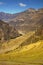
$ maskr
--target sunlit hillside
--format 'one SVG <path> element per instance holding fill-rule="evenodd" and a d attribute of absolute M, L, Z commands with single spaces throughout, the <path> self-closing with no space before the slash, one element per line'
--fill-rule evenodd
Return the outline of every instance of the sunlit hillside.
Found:
<path fill-rule="evenodd" d="M 17 39 L 12 39 L 3 43 L 2 45 L 0 42 L 0 53 L 8 52 L 9 51 L 13 50 L 17 48 L 24 42 L 25 42 L 25 40 L 32 36 L 35 32 L 31 32 L 27 33 L 28 34 L 15 38 Z"/>
<path fill-rule="evenodd" d="M 10 40 L 8 43 L 7 42 L 3 44 L 2 44 L 2 46 L 0 50 L 1 51 L 1 54 L 0 54 L 0 60 L 1 62 L 0 62 L 1 64 L 3 63 L 7 65 L 13 65 L 13 63 L 14 63 L 14 65 L 24 65 L 25 64 L 25 65 L 30 65 L 31 64 L 31 65 L 42 65 L 43 64 L 43 40 L 42 39 L 40 39 L 42 37 L 40 36 L 40 38 L 38 38 L 38 40 L 36 40 L 37 39 L 37 35 L 35 35 L 35 32 L 31 32 L 26 34 L 26 35 L 23 35 L 24 36 L 18 37 L 18 38 Z M 34 36 L 35 35 L 35 37 Z M 34 38 L 36 38 L 34 39 Z M 3 62 L 3 61 L 5 61 Z M 12 63 L 12 62 L 14 62 Z M 30 42 L 31 41 L 31 42 Z M 30 42 L 30 43 L 29 42 Z M 4 47 L 4 48 L 3 47 Z M 8 63 L 9 62 L 9 63 Z M 7 64 L 6 63 L 7 63 Z"/>

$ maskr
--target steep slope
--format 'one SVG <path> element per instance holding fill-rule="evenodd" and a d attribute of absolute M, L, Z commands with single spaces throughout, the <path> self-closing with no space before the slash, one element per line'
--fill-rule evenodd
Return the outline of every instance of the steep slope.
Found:
<path fill-rule="evenodd" d="M 3 42 L 13 38 L 17 38 L 16 37 L 20 36 L 20 35 L 16 29 L 8 24 L 0 20 L 0 42 Z"/>
<path fill-rule="evenodd" d="M 43 8 L 42 9 L 36 10 L 31 8 L 21 13 L 21 14 L 18 15 L 17 17 L 14 18 L 14 19 L 11 19 L 11 21 L 8 23 L 16 27 L 16 28 L 20 33 L 26 33 L 30 31 L 32 31 L 35 30 L 37 26 L 40 26 L 40 23 L 43 24 Z M 41 22 L 40 22 L 41 21 Z"/>
<path fill-rule="evenodd" d="M 23 42 L 25 42 L 25 40 L 26 40 L 35 33 L 33 32 L 31 32 L 27 34 L 16 38 L 17 39 L 10 39 L 7 43 L 7 41 L 2 44 L 1 43 L 0 49 L 0 53 L 4 53 L 8 52 L 12 50 L 14 50 L 20 47 Z M 31 35 L 30 36 L 30 34 L 31 34 Z"/>
<path fill-rule="evenodd" d="M 1 64 L 4 63 L 2 64 L 10 65 L 14 65 L 12 64 L 17 65 L 25 65 L 23 64 L 28 65 L 42 65 L 43 63 L 43 26 L 39 26 L 41 27 L 39 28 L 35 31 L 28 33 L 15 39 L 8 40 L 10 41 L 8 43 L 6 42 L 1 45 L 0 50 L 0 60 Z M 40 32 L 40 30 L 41 30 L 41 31 Z"/>

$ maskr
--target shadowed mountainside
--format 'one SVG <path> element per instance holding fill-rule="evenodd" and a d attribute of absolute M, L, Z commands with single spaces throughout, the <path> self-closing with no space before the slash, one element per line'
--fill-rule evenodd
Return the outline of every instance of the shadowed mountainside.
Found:
<path fill-rule="evenodd" d="M 0 42 L 3 42 L 10 39 L 15 38 L 19 36 L 20 36 L 20 35 L 16 29 L 12 26 L 11 26 L 8 24 L 0 20 Z"/>

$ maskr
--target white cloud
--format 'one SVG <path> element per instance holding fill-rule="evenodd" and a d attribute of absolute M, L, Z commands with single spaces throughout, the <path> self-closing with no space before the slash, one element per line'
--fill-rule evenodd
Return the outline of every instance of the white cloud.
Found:
<path fill-rule="evenodd" d="M 5 4 L 2 2 L 0 2 L 0 5 Z"/>
<path fill-rule="evenodd" d="M 19 6 L 24 7 L 27 5 L 23 3 L 19 3 Z"/>

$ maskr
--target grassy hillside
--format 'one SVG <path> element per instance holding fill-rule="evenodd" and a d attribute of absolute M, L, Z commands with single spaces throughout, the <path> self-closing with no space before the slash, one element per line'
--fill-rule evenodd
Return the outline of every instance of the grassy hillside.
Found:
<path fill-rule="evenodd" d="M 42 65 L 43 63 L 43 41 L 40 41 L 34 44 L 31 44 L 22 48 L 20 51 L 15 51 L 17 52 L 13 51 L 12 51 L 8 53 L 0 55 L 0 60 L 3 60 L 5 62 L 6 61 L 16 63 L 14 62 L 18 63 L 23 63 L 23 65 L 24 65 L 25 62 L 26 64 L 27 65 L 31 64 L 36 65 L 34 64 L 38 65 Z M 17 65 L 18 65 L 18 64 L 17 63 Z M 20 65 L 21 65 L 22 64 L 20 64 Z"/>
<path fill-rule="evenodd" d="M 31 32 L 27 33 L 28 34 L 15 38 L 17 39 L 12 39 L 8 41 L 7 41 L 0 45 L 0 53 L 9 52 L 7 51 L 14 50 L 20 46 L 23 42 L 34 34 L 34 32 Z"/>
<path fill-rule="evenodd" d="M 8 49 L 8 47 L 9 47 L 10 50 L 8 51 L 7 49 L 6 52 L 4 51 L 5 53 L 0 54 L 0 62 L 1 62 L 1 64 L 3 63 L 3 64 L 6 64 L 6 65 L 43 65 L 43 40 L 39 38 L 39 40 L 37 40 L 37 41 L 33 42 L 33 40 L 34 38 L 32 39 L 32 37 L 35 34 L 34 32 L 31 32 L 27 34 L 17 38 L 15 40 L 13 39 L 9 41 L 9 43 L 7 44 L 7 42 L 3 44 L 6 46 L 8 45 L 8 47 L 4 47 L 4 49 L 3 49 L 3 47 L 1 47 L 2 48 L 2 50 L 5 50 L 7 48 Z M 32 42 L 29 43 L 29 40 L 31 39 Z M 11 49 L 10 49 L 9 45 L 12 46 Z M 13 48 L 13 46 L 16 46 Z M 5 44 L 7 44 L 7 45 L 5 45 Z M 6 64 L 7 62 L 8 64 Z M 3 62 L 6 62 L 6 63 Z M 36 36 L 35 37 L 36 38 Z M 11 49 L 13 49 L 11 50 Z M 11 62 L 9 63 L 9 62 Z M 12 63 L 12 62 L 14 62 Z M 13 64 L 13 63 L 15 63 Z M 41 36 L 40 36 L 41 37 Z M 30 38 L 31 37 L 31 38 Z M 28 40 L 28 41 L 27 40 Z"/>

